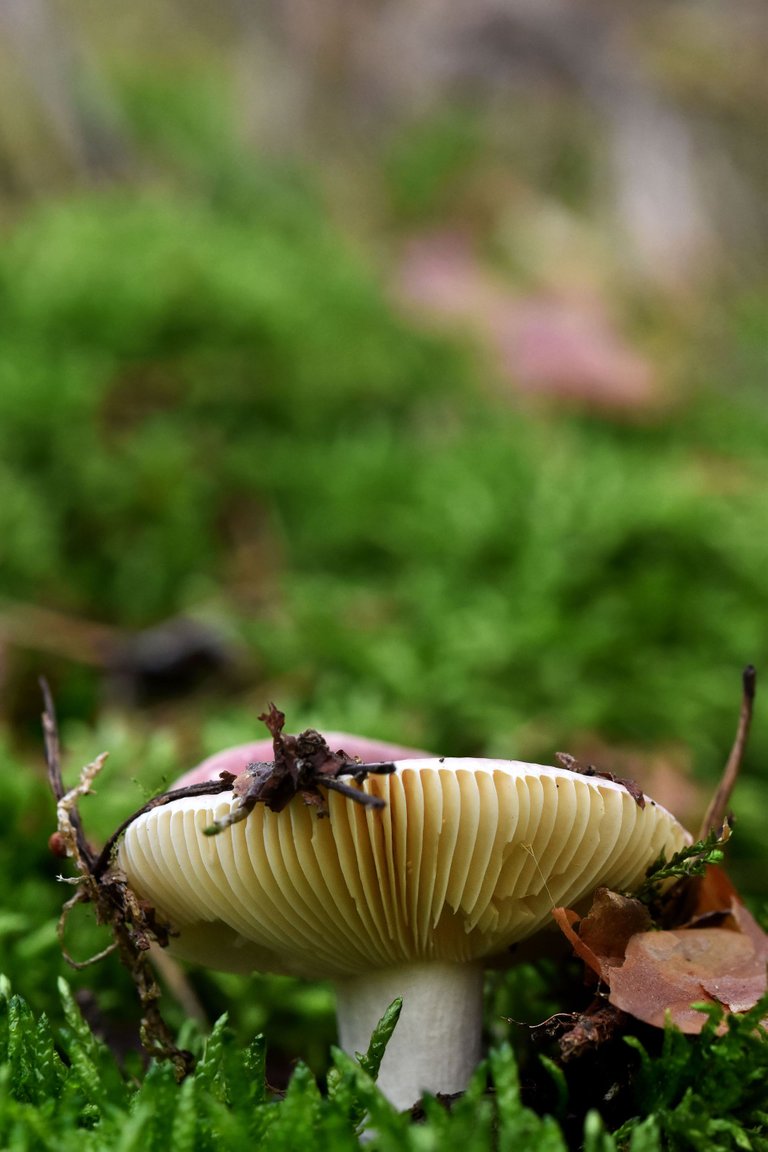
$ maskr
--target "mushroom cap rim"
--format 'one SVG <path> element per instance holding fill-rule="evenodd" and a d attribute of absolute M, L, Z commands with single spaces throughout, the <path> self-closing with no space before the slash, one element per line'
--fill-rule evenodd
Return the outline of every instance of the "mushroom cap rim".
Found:
<path fill-rule="evenodd" d="M 422 773 L 449 776 L 463 773 L 491 778 L 502 776 L 521 783 L 525 787 L 526 778 L 533 785 L 538 781 L 549 780 L 550 799 L 554 800 L 553 792 L 559 782 L 572 785 L 580 784 L 582 800 L 590 791 L 596 801 L 598 795 L 621 796 L 623 802 L 620 807 L 628 815 L 636 803 L 635 795 L 619 782 L 594 775 L 588 775 L 560 767 L 532 764 L 528 762 L 480 758 L 436 757 L 427 757 L 385 762 L 394 764 L 394 772 L 380 777 L 372 775 L 366 783 L 377 792 L 382 785 L 387 793 L 389 788 L 383 782 L 409 775 Z M 167 845 L 176 840 L 177 845 L 190 843 L 189 833 L 194 825 L 194 839 L 197 844 L 203 844 L 199 834 L 205 827 L 200 818 L 206 813 L 206 818 L 221 818 L 231 801 L 231 794 L 225 792 L 217 794 L 200 794 L 179 798 L 165 805 L 156 807 L 146 812 L 126 830 L 126 840 L 120 847 L 120 853 L 136 832 L 141 836 L 140 827 L 145 821 L 152 822 L 160 819 L 160 824 L 157 828 L 158 840 Z M 311 842 L 314 846 L 316 832 L 318 837 L 317 844 L 321 847 L 328 842 L 329 835 L 336 841 L 334 830 L 334 812 L 328 821 L 318 821 L 311 805 L 306 808 L 300 795 L 293 799 L 288 807 L 294 811 L 288 818 L 288 809 L 283 813 L 263 812 L 264 827 L 272 829 L 269 835 L 271 842 L 278 827 L 282 828 L 281 836 L 287 833 L 290 842 L 307 846 Z M 232 968 L 230 962 L 223 966 L 232 970 L 247 970 L 248 966 L 257 969 L 290 972 L 295 974 L 308 975 L 316 960 L 315 950 L 311 951 L 311 965 L 305 955 L 294 963 L 287 964 L 283 959 L 276 961 L 279 951 L 274 943 L 250 936 L 248 926 L 245 930 L 234 922 L 228 927 L 237 934 L 238 940 L 250 941 L 257 950 L 263 947 L 264 955 L 258 954 L 253 960 L 249 956 L 246 968 Z M 472 930 L 478 928 L 481 937 L 495 931 L 492 925 L 484 925 L 476 915 L 479 904 L 480 890 L 485 882 L 478 873 L 468 882 L 471 872 L 469 860 L 464 860 L 464 875 L 460 892 L 450 898 L 447 888 L 443 895 L 443 904 L 454 918 L 460 913 L 465 919 L 475 917 L 472 921 Z M 220 892 L 211 904 L 214 914 L 197 916 L 190 914 L 190 918 L 186 918 L 179 912 L 175 918 L 171 909 L 166 910 L 172 921 L 177 922 L 182 934 L 177 950 L 179 955 L 208 964 L 213 967 L 222 966 L 207 959 L 200 960 L 197 950 L 196 937 L 192 939 L 192 950 L 185 953 L 182 949 L 185 934 L 189 940 L 189 930 L 207 932 L 205 925 L 209 920 L 218 922 L 221 917 L 219 911 Z M 532 934 L 528 929 L 523 936 L 518 933 L 512 934 L 512 927 L 507 923 L 504 928 L 504 939 L 498 946 L 488 947 L 482 939 L 473 942 L 469 941 L 469 929 L 465 925 L 462 932 L 458 933 L 454 948 L 457 957 L 466 953 L 466 959 L 472 959 L 475 950 L 475 957 L 496 955 L 509 944 Z M 364 829 L 367 823 L 372 838 L 371 843 L 378 840 L 380 834 L 379 819 L 389 810 L 389 806 L 381 811 L 368 809 L 365 817 L 361 817 L 361 806 L 335 793 L 328 794 L 336 808 L 336 815 L 342 814 L 337 805 L 349 805 L 350 828 L 355 825 L 358 829 Z M 339 920 L 342 930 L 345 922 L 348 928 L 353 908 L 373 909 L 371 893 L 376 894 L 381 890 L 370 866 L 365 871 L 368 882 L 363 884 L 364 891 L 357 891 L 360 885 L 354 886 L 346 892 L 348 915 Z M 677 847 L 690 841 L 690 836 L 674 817 L 662 806 L 649 799 L 648 803 L 656 815 L 651 818 L 650 826 L 660 832 L 661 826 L 665 826 L 666 830 L 662 835 L 662 839 L 674 839 Z M 386 913 L 381 913 L 377 906 L 370 914 L 376 922 L 372 935 L 391 940 L 407 949 L 412 933 L 411 917 L 415 914 L 408 904 L 408 914 L 404 914 L 404 925 L 396 938 L 392 936 Z M 211 849 L 201 853 L 201 858 L 208 861 L 204 868 L 213 874 L 222 866 L 222 859 L 214 866 L 214 857 L 218 858 L 218 850 L 213 848 L 219 837 L 204 838 Z M 358 958 L 355 962 L 357 966 L 347 970 L 345 966 L 351 961 L 346 951 L 337 966 L 340 975 L 345 976 L 364 970 L 370 963 L 370 958 L 365 958 L 365 964 L 361 965 Z M 400 803 L 393 806 L 393 820 L 398 821 L 404 826 L 405 814 L 402 803 L 407 791 L 407 785 L 402 791 L 398 788 L 397 793 L 401 798 Z M 598 802 L 597 807 L 601 814 L 600 819 L 611 811 L 610 823 L 616 830 L 619 825 L 615 818 L 614 806 Z M 551 814 L 560 809 L 559 801 L 551 805 L 545 804 L 544 808 L 539 807 L 539 813 L 545 813 L 544 820 L 546 824 L 556 818 Z M 346 822 L 342 817 L 339 833 L 343 842 L 347 843 L 347 857 L 352 849 Z M 400 953 L 396 947 L 387 966 L 404 962 L 407 957 L 406 952 Z M 409 886 L 406 870 L 406 879 L 398 887 L 401 897 L 407 901 Z M 563 796 L 566 806 L 573 801 L 574 787 L 565 787 Z M 155 902 L 160 909 L 167 905 L 159 895 L 153 896 L 151 891 L 144 894 Z M 506 819 L 498 808 L 495 816 L 500 828 L 506 827 Z M 306 893 L 300 893 L 306 907 L 311 909 L 314 896 L 307 897 Z M 228 842 L 220 848 L 228 860 L 233 850 Z M 460 813 L 462 806 L 460 801 L 458 809 L 453 809 L 452 821 L 458 821 L 462 818 Z M 638 815 L 639 822 L 635 826 L 639 829 L 649 815 L 647 811 Z M 299 889 L 304 885 L 300 875 L 307 873 L 302 864 L 298 865 Z M 196 894 L 188 890 L 187 897 L 191 907 L 196 905 Z M 337 962 L 334 954 L 321 970 L 331 972 L 330 962 Z M 546 905 L 550 906 L 550 893 L 545 880 L 543 888 L 547 895 Z M 349 875 L 353 877 L 364 875 L 354 866 Z M 532 899 L 539 896 L 538 887 L 526 895 Z M 472 900 L 464 907 L 466 891 L 472 892 Z M 174 813 L 185 821 L 181 825 L 172 818 Z M 185 883 L 189 889 L 189 876 L 193 874 L 187 869 Z M 382 920 L 382 915 L 387 922 L 386 931 L 378 921 Z M 478 822 L 475 816 L 473 824 L 474 832 L 477 832 Z M 229 868 L 225 865 L 220 875 L 226 876 Z M 510 837 L 504 843 L 510 842 L 514 824 L 509 827 Z M 429 918 L 434 919 L 435 908 L 428 912 Z M 541 787 L 535 787 L 534 791 L 541 797 Z M 483 952 L 477 951 L 477 943 L 483 945 Z M 250 816 L 239 827 L 245 829 Z M 273 841 L 271 850 L 276 851 L 277 841 Z M 223 944 L 217 942 L 217 955 Z M 423 946 L 423 941 L 417 941 L 418 948 Z M 299 823 L 294 828 L 294 815 Z M 421 819 L 418 815 L 415 822 L 419 825 Z M 452 921 L 446 918 L 446 928 Z M 463 944 L 465 939 L 469 942 L 467 948 Z M 186 822 L 189 817 L 192 821 L 192 826 Z M 276 907 L 273 895 L 270 902 Z M 538 909 L 535 918 L 541 919 Z M 370 918 L 366 911 L 363 920 Z M 649 848 L 653 836 L 648 837 Z M 307 849 L 303 847 L 297 851 L 301 853 Z M 255 842 L 262 843 L 259 835 Z M 249 835 L 246 830 L 243 834 L 248 839 Z M 276 875 L 283 870 L 281 864 Z M 500 869 L 502 861 L 496 861 Z M 281 855 L 278 848 L 276 859 Z M 290 823 L 283 822 L 287 816 Z M 366 765 L 361 765 L 361 770 L 365 770 Z M 537 871 L 542 872 L 537 862 Z M 592 823 L 591 818 L 584 827 Z M 644 832 L 640 840 L 646 839 Z M 443 868 L 448 866 L 444 859 Z M 492 902 L 487 901 L 490 910 Z M 285 928 L 281 924 L 280 933 Z M 176 834 L 172 830 L 173 825 L 176 829 Z M 450 793 L 455 794 L 452 786 Z M 478 795 L 485 789 L 479 789 Z M 306 815 L 299 815 L 302 810 Z M 653 862 L 649 858 L 646 863 Z M 294 834 L 300 829 L 299 835 Z"/>
<path fill-rule="evenodd" d="M 589 787 L 629 794 L 628 788 L 618 780 L 599 773 L 581 773 L 562 767 L 515 760 L 475 757 L 440 757 L 432 756 L 395 760 L 383 760 L 375 763 L 394 764 L 394 775 L 400 775 L 406 771 L 447 771 L 455 773 L 461 771 L 493 773 L 502 772 L 515 778 L 534 777 L 548 777 L 555 780 L 578 780 Z M 643 793 L 646 803 L 651 805 L 677 823 L 677 818 L 662 805 Z M 173 805 L 194 801 L 204 802 L 212 800 L 213 796 L 202 795 L 176 800 Z M 375 775 L 369 764 L 360 763 L 360 771 Z M 228 793 L 218 794 L 218 800 L 226 799 Z"/>

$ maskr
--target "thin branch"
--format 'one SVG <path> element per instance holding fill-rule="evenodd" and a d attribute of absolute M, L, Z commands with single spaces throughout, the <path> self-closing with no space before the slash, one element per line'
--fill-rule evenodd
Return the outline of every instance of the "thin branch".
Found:
<path fill-rule="evenodd" d="M 127 635 L 120 629 L 67 615 L 38 605 L 4 600 L 0 616 L 0 632 L 4 640 L 15 646 L 57 656 L 102 669 L 108 664 L 111 653 L 126 641 Z"/>
<path fill-rule="evenodd" d="M 51 788 L 57 801 L 61 800 L 64 794 L 64 788 L 61 768 L 60 749 L 54 704 L 47 680 L 41 676 L 39 681 L 44 703 L 42 718 L 48 776 Z"/>
<path fill-rule="evenodd" d="M 54 706 L 48 684 L 41 682 L 44 700 L 43 727 L 50 785 L 56 799 L 58 851 L 71 858 L 78 874 L 76 891 L 64 906 L 59 922 L 58 931 L 64 957 L 73 968 L 80 970 L 115 951 L 131 974 L 139 999 L 142 1014 L 140 1033 L 143 1045 L 151 1055 L 171 1059 L 179 1080 L 187 1075 L 195 1064 L 192 1055 L 176 1046 L 158 1008 L 160 989 L 149 961 L 149 947 L 154 942 L 166 947 L 171 931 L 170 926 L 164 923 L 151 905 L 139 899 L 120 872 L 108 870 L 97 876 L 95 870 L 99 857 L 88 845 L 83 832 L 78 809 L 78 800 L 90 792 L 92 783 L 106 759 L 104 754 L 82 769 L 79 782 L 72 790 L 65 791 L 61 769 L 60 746 Z M 98 924 L 108 926 L 112 933 L 113 942 L 96 955 L 83 962 L 74 960 L 64 946 L 64 934 L 70 913 L 79 903 L 88 903 L 93 906 Z"/>
<path fill-rule="evenodd" d="M 208 1029 L 210 1024 L 204 1008 L 186 974 L 176 960 L 157 944 L 152 944 L 149 952 L 150 958 L 166 987 L 181 1008 L 186 1018 L 194 1020 L 203 1030 Z"/>
<path fill-rule="evenodd" d="M 397 765 L 392 761 L 370 761 L 360 762 L 350 759 L 338 769 L 338 775 L 352 775 L 357 782 L 361 783 L 368 774 L 385 775 L 394 774 Z"/>
<path fill-rule="evenodd" d="M 351 800 L 355 801 L 365 807 L 378 809 L 386 806 L 386 802 L 383 798 L 362 792 L 358 789 L 344 783 L 340 780 L 336 778 L 326 778 L 322 780 L 322 786 L 330 790 L 333 790 Z"/>
<path fill-rule="evenodd" d="M 180 799 L 198 796 L 215 796 L 227 791 L 234 792 L 237 799 L 231 812 L 205 830 L 207 835 L 214 835 L 246 818 L 257 802 L 263 799 L 264 786 L 283 782 L 286 775 L 290 776 L 290 785 L 277 802 L 280 808 L 296 791 L 303 791 L 306 800 L 321 787 L 335 791 L 365 807 L 380 808 L 387 804 L 384 800 L 346 784 L 337 777 L 350 774 L 359 785 L 369 774 L 390 775 L 396 766 L 390 761 L 362 764 L 330 751 L 322 737 L 311 729 L 297 737 L 282 738 L 282 728 L 276 724 L 278 744 L 274 761 L 249 764 L 240 778 L 223 771 L 219 778 L 172 790 L 155 796 L 124 820 L 108 839 L 93 865 L 93 875 L 97 880 L 110 867 L 116 844 L 130 825 L 146 812 Z M 297 742 L 308 739 L 312 748 L 312 755 L 307 761 L 296 755 Z M 267 799 L 267 805 L 275 809 L 275 801 Z M 329 768 L 338 775 L 329 775 Z"/>
<path fill-rule="evenodd" d="M 125 831 L 140 815 L 180 799 L 197 796 L 213 796 L 229 791 L 234 797 L 231 814 L 204 831 L 211 834 L 247 815 L 259 801 L 277 813 L 297 794 L 325 814 L 323 789 L 334 790 L 363 805 L 380 808 L 385 802 L 337 779 L 338 775 L 351 775 L 359 786 L 369 772 L 389 773 L 395 769 L 391 762 L 365 766 L 342 753 L 332 753 L 324 738 L 312 729 L 295 736 L 283 736 L 284 715 L 272 705 L 264 717 L 273 736 L 274 761 L 250 764 L 239 777 L 223 771 L 218 779 L 178 788 L 154 797 L 120 824 L 99 853 L 92 850 L 84 835 L 78 808 L 79 799 L 88 793 L 107 756 L 103 754 L 81 770 L 79 784 L 67 791 L 63 783 L 59 737 L 51 692 L 45 680 L 40 681 L 45 706 L 42 718 L 50 786 L 56 800 L 58 828 L 51 841 L 56 853 L 72 858 L 77 873 L 75 894 L 64 904 L 58 928 L 63 955 L 71 966 L 80 970 L 116 951 L 133 978 L 142 1011 L 140 1030 L 142 1043 L 152 1056 L 171 1059 L 181 1080 L 195 1065 L 191 1054 L 178 1048 L 158 1009 L 160 990 L 150 959 L 175 983 L 177 995 L 191 1007 L 189 987 L 179 985 L 178 970 L 162 952 L 175 932 L 151 904 L 133 891 L 124 872 L 115 865 L 115 847 Z M 82 902 L 94 907 L 97 923 L 110 927 L 113 943 L 85 961 L 75 961 L 64 945 L 64 934 L 71 911 Z"/>
<path fill-rule="evenodd" d="M 82 898 L 79 890 L 73 897 L 64 904 L 57 925 L 57 935 L 62 954 L 67 964 L 75 970 L 82 971 L 110 955 L 118 949 L 118 943 L 116 939 L 99 952 L 82 961 L 78 961 L 73 958 L 67 949 L 64 940 L 67 922 L 71 912 L 77 904 L 81 902 Z"/>
<path fill-rule="evenodd" d="M 115 846 L 122 835 L 133 822 L 145 813 L 179 799 L 205 795 L 217 795 L 227 791 L 232 791 L 235 778 L 231 773 L 221 773 L 220 778 L 168 791 L 154 797 L 124 820 L 108 839 L 93 865 L 93 874 L 96 879 L 100 878 L 111 864 Z"/>
<path fill-rule="evenodd" d="M 57 809 L 60 810 L 62 803 L 66 801 L 68 794 L 63 782 L 60 743 L 54 702 L 47 680 L 42 676 L 39 681 L 44 703 L 44 710 L 42 714 L 42 722 L 48 777 L 51 789 L 57 802 Z M 67 820 L 77 844 L 77 857 L 85 862 L 89 868 L 95 859 L 95 854 L 86 838 L 76 803 L 72 802 L 67 805 Z"/>
<path fill-rule="evenodd" d="M 748 665 L 744 670 L 742 677 L 742 698 L 739 719 L 734 743 L 717 789 L 708 807 L 697 838 L 702 841 L 712 832 L 720 829 L 726 820 L 730 798 L 739 774 L 749 733 L 753 712 L 757 674 L 754 666 Z"/>

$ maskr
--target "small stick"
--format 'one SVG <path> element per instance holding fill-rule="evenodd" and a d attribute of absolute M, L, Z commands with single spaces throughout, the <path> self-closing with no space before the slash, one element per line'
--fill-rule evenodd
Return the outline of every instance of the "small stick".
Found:
<path fill-rule="evenodd" d="M 42 718 L 45 752 L 49 783 L 58 806 L 67 794 L 67 790 L 64 785 L 62 772 L 60 742 L 54 702 L 47 680 L 42 676 L 39 681 L 44 704 Z M 90 867 L 93 863 L 96 857 L 85 836 L 77 806 L 73 804 L 68 810 L 69 823 L 74 833 L 80 858 Z"/>
<path fill-rule="evenodd" d="M 149 956 L 167 989 L 182 1009 L 186 1018 L 194 1020 L 203 1030 L 209 1029 L 210 1023 L 201 1002 L 181 966 L 163 948 L 152 942 L 149 951 Z"/>
<path fill-rule="evenodd" d="M 364 807 L 368 807 L 373 809 L 386 807 L 386 801 L 382 798 L 363 792 L 348 785 L 337 779 L 338 778 L 322 778 L 322 786 L 330 790 L 335 791 L 351 800 L 356 801 Z"/>
<path fill-rule="evenodd" d="M 179 1081 L 193 1069 L 194 1060 L 191 1054 L 176 1047 L 172 1035 L 159 1012 L 160 987 L 149 964 L 148 949 L 153 940 L 164 946 L 168 941 L 170 927 L 161 921 L 154 909 L 136 896 L 119 873 L 96 875 L 95 870 L 100 859 L 85 838 L 78 810 L 78 799 L 87 794 L 106 757 L 104 753 L 81 771 L 79 784 L 69 791 L 65 791 L 61 768 L 60 745 L 53 701 L 47 683 L 41 681 L 44 703 L 43 721 L 46 757 L 50 785 L 57 802 L 58 833 L 64 853 L 71 858 L 78 873 L 76 892 L 64 905 L 57 927 L 64 957 L 73 968 L 80 970 L 116 951 L 131 975 L 139 998 L 142 1015 L 140 1029 L 142 1044 L 153 1056 L 171 1059 Z M 110 927 L 113 942 L 96 955 L 83 962 L 74 960 L 64 946 L 64 934 L 69 914 L 79 903 L 89 903 L 94 907 L 97 923 Z"/>
<path fill-rule="evenodd" d="M 234 776 L 229 773 L 221 773 L 219 778 L 173 790 L 157 795 L 123 821 L 107 840 L 98 857 L 94 859 L 92 870 L 95 879 L 99 879 L 110 866 L 116 844 L 128 827 L 139 817 L 147 812 L 170 803 L 178 799 L 202 795 L 217 795 L 225 791 L 232 791 Z"/>
<path fill-rule="evenodd" d="M 0 613 L 0 632 L 4 640 L 17 647 L 31 649 L 102 669 L 109 663 L 109 656 L 126 640 L 126 634 L 117 628 L 74 617 L 29 603 L 4 601 L 3 609 Z"/>
<path fill-rule="evenodd" d="M 736 736 L 719 784 L 706 811 L 698 836 L 700 840 L 705 839 L 710 832 L 719 830 L 725 822 L 730 798 L 738 777 L 752 720 L 757 675 L 755 667 L 749 664 L 744 670 L 742 677 L 743 688 L 741 706 Z"/>

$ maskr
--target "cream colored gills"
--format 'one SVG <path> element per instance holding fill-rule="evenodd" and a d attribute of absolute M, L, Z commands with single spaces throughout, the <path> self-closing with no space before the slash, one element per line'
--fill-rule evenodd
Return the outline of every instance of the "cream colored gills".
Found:
<path fill-rule="evenodd" d="M 328 819 L 297 797 L 279 814 L 258 805 L 246 819 L 209 838 L 203 831 L 230 810 L 232 800 L 215 797 L 189 797 L 149 811 L 129 826 L 119 851 L 119 862 L 133 886 L 169 919 L 180 934 L 170 945 L 180 956 L 216 967 L 241 971 L 253 967 L 337 981 L 342 1042 L 359 1047 L 394 995 L 403 994 L 409 1002 L 392 1043 L 397 1054 L 397 1083 L 384 1069 L 384 1088 L 400 1104 L 414 1100 L 422 1089 L 457 1091 L 456 1083 L 467 1075 L 465 1058 L 454 1068 L 442 1068 L 438 1053 L 458 1040 L 434 1035 L 436 1000 L 453 1008 L 438 1013 L 440 1020 L 472 1018 L 459 1042 L 471 1062 L 479 1053 L 481 962 L 548 925 L 553 905 L 579 906 L 600 885 L 631 891 L 663 850 L 669 856 L 691 839 L 669 813 L 649 800 L 643 809 L 622 785 L 560 769 L 508 761 L 456 759 L 401 760 L 391 775 L 369 775 L 361 788 L 386 800 L 383 809 L 361 805 L 330 792 Z M 422 1035 L 423 1061 L 410 1051 Z"/>

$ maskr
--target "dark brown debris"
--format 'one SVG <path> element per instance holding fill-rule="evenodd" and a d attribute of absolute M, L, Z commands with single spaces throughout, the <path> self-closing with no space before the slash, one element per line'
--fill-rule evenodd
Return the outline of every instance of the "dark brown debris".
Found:
<path fill-rule="evenodd" d="M 58 826 L 55 843 L 57 854 L 63 852 L 72 859 L 77 873 L 74 895 L 64 904 L 58 927 L 58 932 L 63 954 L 72 967 L 80 970 L 115 951 L 130 973 L 137 991 L 141 1009 L 140 1034 L 143 1046 L 152 1056 L 172 1060 L 178 1080 L 192 1072 L 194 1061 L 190 1052 L 177 1048 L 159 1009 L 160 988 L 149 960 L 149 946 L 154 941 L 162 947 L 167 946 L 171 930 L 158 916 L 155 909 L 131 890 L 124 875 L 114 868 L 98 869 L 100 857 L 86 839 L 77 806 L 80 797 L 88 793 L 106 758 L 103 754 L 82 771 L 79 785 L 67 792 L 63 783 L 58 732 L 53 701 L 47 685 L 44 681 L 41 685 L 44 699 L 43 727 L 49 780 L 57 805 Z M 113 942 L 100 953 L 83 961 L 73 960 L 64 946 L 64 933 L 70 913 L 79 903 L 88 903 L 94 908 L 97 923 L 109 927 Z"/>
<path fill-rule="evenodd" d="M 640 787 L 631 779 L 618 777 L 612 773 L 601 771 L 590 764 L 584 765 L 569 753 L 557 752 L 555 756 L 562 766 L 566 769 L 581 775 L 603 779 L 620 785 L 630 794 L 639 808 L 643 809 L 646 803 L 646 799 Z"/>
<path fill-rule="evenodd" d="M 364 765 L 348 756 L 342 751 L 333 752 L 322 735 L 311 728 L 296 736 L 284 734 L 285 715 L 272 703 L 267 712 L 258 718 L 265 723 L 273 738 L 274 761 L 249 764 L 244 773 L 234 779 L 232 787 L 237 801 L 230 814 L 207 829 L 206 833 L 212 835 L 245 818 L 257 803 L 263 803 L 273 812 L 279 812 L 299 793 L 306 804 L 316 807 L 320 816 L 327 815 L 326 797 L 321 789 L 333 790 L 366 807 L 377 808 L 384 806 L 384 800 L 343 782 L 339 777 L 350 774 L 359 785 L 369 773 L 387 774 L 395 770 L 392 762 Z"/>

